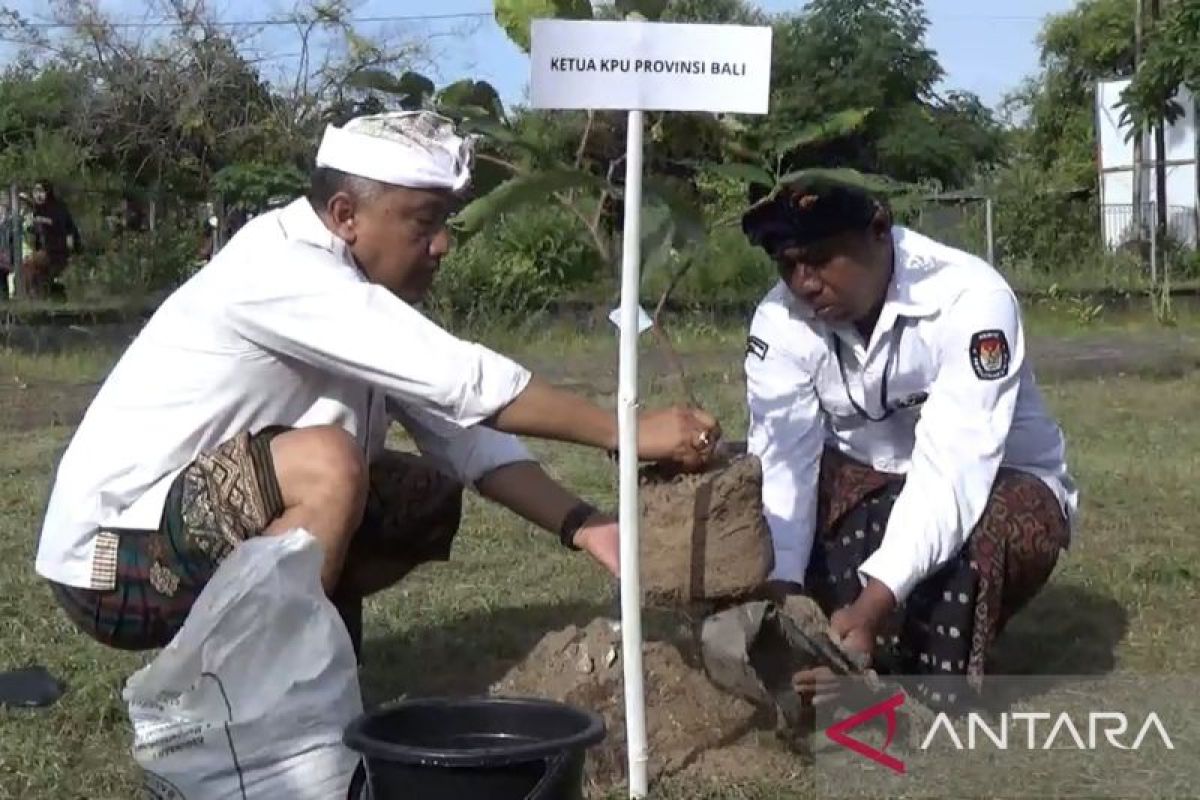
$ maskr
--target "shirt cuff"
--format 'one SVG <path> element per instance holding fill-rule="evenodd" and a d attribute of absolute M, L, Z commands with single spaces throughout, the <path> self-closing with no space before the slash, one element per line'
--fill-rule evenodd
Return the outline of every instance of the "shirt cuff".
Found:
<path fill-rule="evenodd" d="M 869 578 L 874 578 L 884 584 L 895 596 L 897 604 L 904 603 L 923 576 L 896 553 L 886 552 L 881 547 L 859 567 L 859 574 L 864 582 Z"/>

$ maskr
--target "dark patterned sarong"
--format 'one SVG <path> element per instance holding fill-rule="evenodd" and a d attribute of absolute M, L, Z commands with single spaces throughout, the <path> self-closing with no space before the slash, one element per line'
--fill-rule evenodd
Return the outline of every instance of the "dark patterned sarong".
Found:
<path fill-rule="evenodd" d="M 259 535 L 285 510 L 271 457 L 270 440 L 288 428 L 273 427 L 254 435 L 242 434 L 202 455 L 180 473 L 169 490 L 160 527 L 156 531 L 122 530 L 111 532 L 117 535 L 115 588 L 106 592 L 52 584 L 53 591 L 68 616 L 80 629 L 103 644 L 130 651 L 164 647 L 180 629 L 195 600 L 223 560 L 243 540 Z M 343 575 L 349 574 L 359 564 L 382 561 L 414 566 L 431 561 L 447 561 L 461 518 L 462 487 L 416 455 L 389 451 L 370 465 L 370 485 L 363 522 L 352 541 Z M 361 636 L 361 597 L 340 588 L 332 594 L 358 650 Z"/>
<path fill-rule="evenodd" d="M 877 641 L 876 663 L 884 670 L 901 675 L 965 676 L 970 687 L 980 689 L 989 649 L 1009 620 L 1045 585 L 1070 537 L 1066 520 L 1054 493 L 1036 476 L 1006 468 L 999 471 L 983 515 L 958 555 L 918 585 L 892 620 L 889 632 Z M 862 590 L 857 570 L 881 543 L 893 505 L 905 483 L 903 476 L 878 472 L 829 449 L 821 461 L 817 534 L 806 582 L 827 614 L 854 602 Z"/>

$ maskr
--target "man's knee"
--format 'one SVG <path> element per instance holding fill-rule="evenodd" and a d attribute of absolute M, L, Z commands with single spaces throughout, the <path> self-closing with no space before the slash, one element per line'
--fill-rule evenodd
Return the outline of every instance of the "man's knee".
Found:
<path fill-rule="evenodd" d="M 364 454 L 358 442 L 342 429 L 335 426 L 318 426 L 289 431 L 276 436 L 270 444 L 276 475 L 285 506 L 335 502 L 348 504 L 361 510 L 365 503 L 368 490 L 368 468 Z"/>

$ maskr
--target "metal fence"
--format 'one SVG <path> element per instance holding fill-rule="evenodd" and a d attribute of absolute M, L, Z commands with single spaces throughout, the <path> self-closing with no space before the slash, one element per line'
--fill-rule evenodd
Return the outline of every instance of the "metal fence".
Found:
<path fill-rule="evenodd" d="M 1030 198 L 1027 207 L 1016 208 L 1014 199 L 996 200 L 985 195 L 952 194 L 926 198 L 908 213 L 903 223 L 926 235 L 980 257 L 1003 269 L 1024 262 L 1057 265 L 1088 253 L 1128 251 L 1140 253 L 1153 277 L 1155 260 L 1166 254 L 1200 250 L 1200 209 L 1176 205 L 1167 206 L 1167 230 L 1163 241 L 1153 241 L 1159 206 L 1153 202 L 1141 204 L 1141 235 L 1134 205 L 1101 204 L 1093 194 L 1085 192 L 1064 192 Z"/>
<path fill-rule="evenodd" d="M 982 195 L 957 193 L 931 196 L 923 199 L 909 216 L 908 225 L 915 230 L 953 247 L 969 252 L 994 264 L 997 256 L 996 246 L 994 204 L 992 198 Z"/>
<path fill-rule="evenodd" d="M 1108 204 L 1101 207 L 1102 233 L 1106 244 L 1110 250 L 1117 250 L 1125 245 L 1141 241 L 1148 241 L 1158 220 L 1158 207 L 1156 202 L 1141 203 L 1142 211 L 1139 221 L 1135 214 L 1137 206 L 1130 204 Z M 1195 208 L 1171 205 L 1167 207 L 1167 237 L 1174 245 L 1195 250 L 1200 240 L 1200 211 Z"/>

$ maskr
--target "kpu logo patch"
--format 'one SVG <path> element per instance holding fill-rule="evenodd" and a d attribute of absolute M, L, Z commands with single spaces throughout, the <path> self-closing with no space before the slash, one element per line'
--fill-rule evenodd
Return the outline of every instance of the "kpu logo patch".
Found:
<path fill-rule="evenodd" d="M 972 366 L 977 377 L 983 380 L 996 380 L 1008 375 L 1010 366 L 1011 354 L 1005 333 L 1001 330 L 984 330 L 976 333 L 971 337 L 969 352 Z"/>

